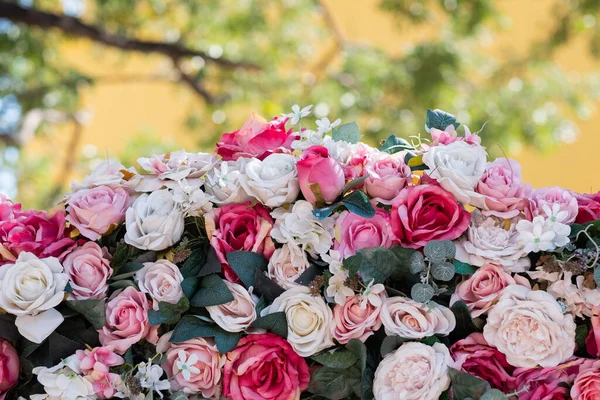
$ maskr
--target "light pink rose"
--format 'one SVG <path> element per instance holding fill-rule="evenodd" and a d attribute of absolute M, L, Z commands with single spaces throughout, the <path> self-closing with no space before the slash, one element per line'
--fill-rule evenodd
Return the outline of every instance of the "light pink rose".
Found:
<path fill-rule="evenodd" d="M 268 263 L 267 275 L 283 288 L 288 289 L 301 285 L 295 282 L 310 265 L 305 252 L 297 246 L 288 243 L 275 250 Z"/>
<path fill-rule="evenodd" d="M 575 194 L 578 204 L 578 213 L 575 222 L 581 224 L 589 222 L 600 219 L 600 190 L 596 193 L 584 194 Z"/>
<path fill-rule="evenodd" d="M 81 246 L 77 247 L 66 256 L 63 262 L 64 272 L 69 275 L 69 280 L 72 290 L 70 294 L 70 298 L 78 300 L 93 299 L 103 299 L 108 288 L 107 281 L 113 274 L 113 270 L 110 265 L 109 260 L 110 256 L 106 248 L 101 248 L 96 242 L 86 242 Z"/>
<path fill-rule="evenodd" d="M 187 395 L 196 395 L 200 394 L 205 398 L 219 397 L 219 393 L 222 374 L 222 369 L 226 359 L 225 355 L 220 355 L 212 338 L 196 338 L 177 343 L 168 343 L 173 333 L 169 332 L 161 337 L 157 345 L 157 350 L 165 355 L 164 361 L 162 365 L 170 381 L 172 391 L 177 391 L 181 390 Z M 190 359 L 197 361 L 192 365 L 197 368 L 199 372 L 190 371 L 190 379 L 186 380 L 184 376 L 180 372 L 177 362 L 182 356 L 189 362 Z"/>
<path fill-rule="evenodd" d="M 482 267 L 477 269 L 476 272 L 467 279 L 458 284 L 454 293 L 451 298 L 450 306 L 460 300 L 464 301 L 471 312 L 471 316 L 475 318 L 487 313 L 494 304 L 506 286 L 511 284 L 515 284 L 515 280 L 499 266 L 491 264 L 487 264 Z"/>
<path fill-rule="evenodd" d="M 92 384 L 93 390 L 96 396 L 101 399 L 113 399 L 118 391 L 118 387 L 123 384 L 120 374 L 110 372 L 109 367 L 101 363 L 95 363 L 92 370 L 88 372 L 85 378 Z"/>
<path fill-rule="evenodd" d="M 515 379 L 515 390 L 519 392 L 519 400 L 563 400 L 568 398 L 569 389 L 564 385 L 570 385 L 577 375 L 581 368 L 591 364 L 590 361 L 582 358 L 572 358 L 566 362 L 555 367 L 543 368 L 517 368 L 512 375 Z M 527 390 L 523 389 L 527 386 Z"/>
<path fill-rule="evenodd" d="M 16 385 L 19 379 L 20 362 L 18 353 L 8 340 L 0 338 L 0 400 L 4 400 L 7 393 L 12 387 Z"/>
<path fill-rule="evenodd" d="M 534 190 L 530 196 L 525 211 L 527 218 L 532 221 L 535 216 L 541 215 L 548 218 L 555 217 L 559 223 L 570 224 L 575 222 L 578 212 L 578 203 L 574 193 L 566 189 L 558 187 L 548 187 Z"/>
<path fill-rule="evenodd" d="M 332 335 L 340 344 L 346 344 L 352 339 L 356 338 L 363 342 L 376 331 L 381 327 L 382 323 L 379 317 L 382 306 L 382 301 L 378 307 L 367 301 L 361 304 L 361 295 L 347 297 L 344 305 L 336 305 L 333 310 L 333 320 L 334 324 L 331 328 Z"/>
<path fill-rule="evenodd" d="M 593 314 L 591 318 L 591 327 L 588 335 L 586 339 L 586 349 L 588 353 L 594 357 L 600 357 L 600 305 L 592 307 Z"/>
<path fill-rule="evenodd" d="M 570 394 L 573 400 L 596 400 L 600 398 L 600 360 L 585 369 L 582 368 L 579 374 L 575 379 Z"/>
<path fill-rule="evenodd" d="M 457 137 L 457 133 L 453 124 L 447 126 L 444 130 L 442 130 L 435 128 L 431 128 L 429 132 L 432 137 L 432 146 L 440 144 L 447 145 L 457 141 L 460 141 L 462 138 Z"/>
<path fill-rule="evenodd" d="M 434 335 L 447 335 L 453 331 L 456 326 L 456 320 L 454 315 L 451 310 L 444 306 L 435 304 L 431 306 L 403 297 L 397 296 L 388 298 L 384 301 L 380 316 L 385 329 L 385 333 L 389 336 L 396 335 L 402 338 L 413 339 L 419 339 Z"/>
<path fill-rule="evenodd" d="M 143 157 L 137 160 L 141 167 L 150 173 L 142 175 L 135 175 L 138 181 L 136 185 L 135 190 L 139 192 L 147 192 L 160 189 L 165 186 L 174 189 L 179 188 L 178 181 L 184 179 L 187 185 L 193 187 L 198 187 L 203 185 L 201 177 L 209 170 L 213 167 L 217 159 L 214 155 L 206 153 L 188 153 L 183 150 L 179 150 L 160 155 L 153 155 L 149 158 Z"/>
<path fill-rule="evenodd" d="M 157 333 L 158 326 L 152 327 L 149 322 L 148 317 L 148 311 L 151 307 L 151 303 L 143 294 L 131 286 L 126 288 L 106 304 L 106 317 L 105 326 L 99 332 L 99 337 L 100 343 L 104 346 L 113 346 L 116 353 L 123 354 L 134 344 L 144 339 L 153 344 L 158 340 Z"/>
<path fill-rule="evenodd" d="M 341 166 L 336 160 L 330 157 L 328 149 L 322 146 L 311 146 L 303 152 L 300 156 L 297 166 L 300 189 L 306 200 L 314 204 L 318 201 L 312 188 L 317 186 L 325 202 L 333 202 L 339 195 L 345 183 L 345 176 Z"/>
<path fill-rule="evenodd" d="M 249 292 L 242 286 L 238 284 L 224 281 L 234 298 L 234 300 L 230 302 L 214 306 L 208 306 L 206 309 L 215 323 L 228 332 L 241 332 L 248 328 L 257 317 L 255 306 L 256 305 Z"/>
<path fill-rule="evenodd" d="M 412 182 L 411 169 L 406 165 L 401 157 L 386 155 L 381 155 L 369 161 L 366 168 L 369 177 L 364 181 L 364 185 L 366 193 L 377 201 L 387 205 L 391 204 L 391 202 L 403 188 Z"/>
<path fill-rule="evenodd" d="M 184 295 L 181 285 L 183 277 L 177 265 L 165 259 L 162 259 L 155 262 L 150 262 L 144 263 L 144 267 L 135 273 L 135 277 L 141 292 L 146 293 L 152 298 L 154 311 L 159 309 L 159 302 L 164 302 L 173 304 L 177 304 Z"/>
<path fill-rule="evenodd" d="M 131 202 L 130 196 L 126 190 L 120 187 L 99 186 L 91 189 L 82 190 L 77 192 L 70 198 L 66 209 L 68 213 L 66 220 L 78 229 L 83 236 L 91 240 L 96 240 L 105 234 L 109 233 L 124 221 L 126 211 Z"/>
<path fill-rule="evenodd" d="M 338 250 L 344 258 L 354 255 L 358 249 L 373 247 L 391 248 L 396 241 L 391 229 L 389 213 L 380 208 L 376 208 L 376 215 L 369 219 L 347 211 L 342 212 L 339 216 L 335 225 L 336 237 L 336 241 L 334 244 L 334 249 Z"/>
<path fill-rule="evenodd" d="M 476 188 L 477 192 L 486 196 L 485 203 L 488 209 L 483 211 L 483 215 L 492 215 L 508 219 L 515 217 L 524 209 L 527 203 L 526 198 L 531 194 L 531 188 L 529 184 L 522 185 L 521 168 L 517 161 L 504 158 L 498 158 L 494 161 L 487 164 L 486 170 Z"/>
<path fill-rule="evenodd" d="M 85 374 L 92 370 L 93 370 L 95 364 L 99 363 L 108 367 L 113 367 L 121 365 L 126 361 L 122 357 L 114 352 L 112 346 L 108 346 L 104 347 L 96 347 L 92 349 L 78 350 L 76 351 L 76 355 L 79 360 L 80 364 L 79 364 L 81 371 Z"/>

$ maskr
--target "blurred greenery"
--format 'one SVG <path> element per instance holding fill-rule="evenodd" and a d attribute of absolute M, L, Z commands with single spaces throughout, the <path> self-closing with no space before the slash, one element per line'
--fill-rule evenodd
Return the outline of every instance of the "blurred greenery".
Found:
<path fill-rule="evenodd" d="M 66 39 L 63 22 L 79 21 L 125 39 L 146 39 L 197 51 L 200 55 L 175 55 L 168 52 L 159 53 L 170 63 L 178 82 L 203 98 L 207 106 L 190 111 L 184 129 L 202 132 L 199 145 L 213 144 L 220 134 L 237 128 L 251 108 L 268 118 L 295 104 L 315 104 L 315 116 L 342 117 L 345 122 L 357 120 L 367 140 L 374 144 L 391 133 L 406 137 L 423 131 L 424 112 L 428 108 L 442 108 L 455 113 L 459 121 L 476 131 L 489 119 L 484 140 L 493 154 L 520 144 L 531 144 L 543 149 L 572 137 L 577 129 L 577 119 L 589 117 L 590 103 L 600 95 L 600 79 L 596 76 L 579 76 L 576 80 L 551 61 L 554 53 L 580 33 L 587 38 L 589 52 L 596 57 L 600 56 L 600 23 L 590 23 L 600 18 L 597 0 L 557 1 L 546 39 L 535 42 L 525 56 L 506 55 L 500 60 L 484 50 L 483 42 L 506 27 L 506 18 L 495 9 L 500 0 L 380 0 L 380 8 L 393 15 L 399 24 L 427 24 L 434 20 L 441 33 L 424 39 L 398 56 L 392 56 L 371 45 L 353 43 L 344 38 L 327 8 L 317 0 L 0 0 L 0 56 L 0 135 L 5 149 L 22 146 L 23 120 L 33 110 L 58 110 L 77 123 L 81 89 L 95 84 L 95 78 L 66 64 L 58 44 Z M 55 162 L 46 156 L 36 156 L 35 160 L 22 156 L 18 163 L 1 158 L 0 171 L 16 173 L 19 181 L 19 199 L 32 206 L 46 206 L 55 202 L 60 191 L 47 187 L 49 164 Z M 161 142 L 158 132 L 153 139 L 132 139 L 122 155 L 129 162 L 151 150 L 159 151 L 173 144 Z M 12 6 L 57 14 L 55 23 L 40 27 L 38 22 L 8 12 Z M 215 110 L 231 115 L 242 109 L 241 118 L 229 118 L 220 125 L 202 123 L 215 117 Z M 104 37 L 71 32 L 68 37 L 84 36 L 101 42 Z M 50 123 L 42 123 L 36 132 L 47 133 Z M 123 49 L 124 57 L 131 49 Z"/>

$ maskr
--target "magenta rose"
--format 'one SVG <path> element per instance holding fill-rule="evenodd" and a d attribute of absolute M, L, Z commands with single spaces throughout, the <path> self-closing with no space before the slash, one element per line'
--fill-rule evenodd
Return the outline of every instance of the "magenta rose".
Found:
<path fill-rule="evenodd" d="M 600 399 L 600 360 L 585 368 L 581 368 L 579 375 L 575 379 L 572 387 L 570 393 L 572 400 L 595 400 Z"/>
<path fill-rule="evenodd" d="M 299 399 L 300 393 L 308 387 L 310 376 L 307 363 L 303 358 L 296 354 L 288 342 L 279 336 L 271 333 L 264 334 L 251 334 L 241 339 L 236 348 L 227 354 L 224 369 L 222 396 L 233 400 L 292 400 Z"/>
<path fill-rule="evenodd" d="M 130 197 L 127 191 L 121 187 L 99 186 L 91 189 L 81 190 L 73 194 L 69 201 L 66 209 L 68 213 L 66 220 L 76 227 L 83 236 L 91 240 L 96 240 L 105 234 L 109 233 L 125 220 L 125 213 L 131 202 Z"/>
<path fill-rule="evenodd" d="M 503 218 L 508 219 L 515 217 L 524 209 L 527 203 L 525 199 L 531 194 L 531 188 L 529 184 L 522 185 L 521 168 L 517 161 L 504 158 L 498 158 L 494 161 L 487 164 L 486 170 L 476 188 L 477 192 L 485 196 L 485 203 L 489 210 L 483 211 L 483 215 L 492 215 Z"/>
<path fill-rule="evenodd" d="M 80 300 L 91 299 L 103 299 L 108 288 L 107 281 L 112 275 L 113 271 L 108 260 L 110 256 L 105 248 L 101 248 L 96 242 L 87 242 L 81 246 L 77 247 L 66 256 L 63 262 L 64 272 L 68 274 L 72 291 L 69 295 L 74 299 Z"/>
<path fill-rule="evenodd" d="M 558 187 L 548 187 L 534 190 L 528 199 L 528 203 L 525 208 L 525 214 L 530 221 L 536 216 L 541 215 L 547 217 L 558 217 L 563 224 L 570 224 L 575 222 L 578 212 L 578 203 L 574 193 L 566 189 Z"/>
<path fill-rule="evenodd" d="M 593 221 L 600 219 L 600 191 L 596 193 L 584 194 L 575 194 L 577 200 L 578 206 L 578 213 L 575 222 L 581 224 Z"/>
<path fill-rule="evenodd" d="M 467 229 L 470 219 L 470 214 L 458 204 L 453 195 L 436 184 L 422 184 L 404 188 L 392 202 L 391 221 L 392 231 L 402 246 L 412 248 L 421 248 L 428 242 L 434 240 L 452 240 L 457 238 Z"/>
<path fill-rule="evenodd" d="M 495 348 L 490 346 L 481 333 L 472 333 L 468 337 L 457 342 L 450 348 L 450 352 L 455 364 L 454 368 L 458 369 L 480 378 L 489 383 L 492 387 L 500 390 L 506 393 L 513 391 L 515 386 L 515 380 L 512 376 L 514 369 L 507 361 L 505 356 Z"/>
<path fill-rule="evenodd" d="M 148 317 L 148 310 L 152 308 L 152 303 L 143 294 L 131 286 L 126 288 L 106 304 L 106 318 L 104 327 L 98 331 L 100 343 L 104 346 L 112 346 L 117 354 L 123 354 L 134 344 L 144 339 L 151 343 L 156 343 L 158 339 L 157 334 L 158 326 L 152 327 L 149 322 Z"/>
<path fill-rule="evenodd" d="M 376 208 L 376 215 L 369 219 L 347 211 L 342 212 L 337 219 L 335 227 L 336 237 L 336 241 L 333 248 L 339 251 L 344 258 L 354 255 L 358 249 L 370 247 L 377 247 L 390 248 L 396 242 L 390 226 L 390 218 L 388 213 L 384 210 L 380 208 Z"/>
<path fill-rule="evenodd" d="M 269 122 L 254 112 L 250 117 L 239 130 L 229 133 L 223 134 L 220 141 L 217 143 L 216 152 L 225 161 L 229 161 L 236 160 L 240 157 L 250 158 L 255 157 L 262 160 L 270 154 L 291 149 L 291 144 L 299 135 L 292 135 L 292 130 L 286 131 L 285 126 L 288 118 L 276 118 Z"/>
<path fill-rule="evenodd" d="M 269 209 L 260 204 L 252 206 L 250 202 L 228 205 L 214 209 L 205 215 L 205 225 L 211 244 L 215 250 L 223 268 L 226 279 L 235 283 L 240 280 L 227 262 L 226 254 L 232 251 L 250 251 L 263 254 L 266 258 L 270 258 L 275 249 L 270 233 L 274 220 L 270 217 Z"/>
<path fill-rule="evenodd" d="M 14 203 L 6 197 L 0 193 L 0 221 L 7 221 L 15 218 L 21 211 L 21 204 L 17 203 L 17 204 Z"/>
<path fill-rule="evenodd" d="M 586 349 L 589 354 L 594 357 L 600 357 L 600 305 L 596 306 L 593 306 L 592 310 L 591 327 L 588 335 L 586 339 Z"/>
<path fill-rule="evenodd" d="M 339 195 L 345 183 L 345 177 L 344 172 L 340 164 L 334 159 L 329 156 L 329 152 L 327 148 L 322 146 L 311 146 L 302 153 L 297 164 L 298 175 L 300 188 L 306 200 L 313 204 L 317 203 L 317 198 L 314 192 L 320 192 L 320 194 L 326 202 L 333 202 Z"/>
<path fill-rule="evenodd" d="M 388 206 L 403 188 L 412 182 L 411 169 L 404 162 L 403 158 L 387 155 L 376 158 L 370 161 L 366 167 L 368 177 L 364 182 L 364 187 L 367 194 L 376 200 Z"/>
<path fill-rule="evenodd" d="M 20 362 L 18 353 L 8 340 L 0 338 L 0 400 L 4 400 L 9 390 L 17 384 L 19 378 Z"/>
<path fill-rule="evenodd" d="M 568 398 L 569 389 L 565 386 L 571 384 L 579 372 L 582 366 L 589 364 L 588 360 L 580 358 L 571 358 L 571 359 L 555 367 L 543 368 L 517 368 L 512 375 L 515 379 L 515 390 L 520 391 L 527 387 L 528 390 L 520 392 L 519 400 L 563 400 Z"/>
<path fill-rule="evenodd" d="M 363 342 L 382 326 L 382 322 L 379 317 L 383 302 L 382 300 L 377 307 L 370 302 L 365 300 L 361 305 L 361 295 L 356 295 L 347 297 L 344 305 L 337 304 L 333 310 L 333 320 L 334 324 L 331 328 L 332 335 L 339 343 L 344 344 L 355 338 Z"/>

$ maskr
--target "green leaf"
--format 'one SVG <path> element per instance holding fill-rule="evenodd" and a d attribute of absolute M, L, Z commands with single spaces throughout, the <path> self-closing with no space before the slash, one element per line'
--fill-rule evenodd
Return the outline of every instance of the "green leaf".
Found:
<path fill-rule="evenodd" d="M 201 268 L 197 275 L 199 277 L 203 277 L 212 274 L 216 274 L 220 273 L 222 268 L 221 266 L 221 262 L 218 258 L 216 251 L 212 246 L 208 246 L 208 249 L 206 253 L 206 259 L 205 263 Z"/>
<path fill-rule="evenodd" d="M 380 352 L 382 357 L 394 351 L 400 347 L 404 343 L 409 339 L 398 337 L 400 336 L 386 336 L 383 340 L 381 345 Z"/>
<path fill-rule="evenodd" d="M 461 371 L 459 371 L 453 368 L 449 368 L 449 375 L 451 379 L 454 399 L 459 400 L 465 400 L 469 398 L 476 399 L 480 399 L 489 387 L 489 384 L 481 379 Z"/>
<path fill-rule="evenodd" d="M 334 203 L 329 206 L 317 209 L 314 209 L 312 212 L 315 217 L 319 220 L 322 220 L 328 217 L 333 213 L 335 209 L 341 206 L 341 202 L 336 202 L 338 203 Z"/>
<path fill-rule="evenodd" d="M 425 264 L 424 257 L 420 252 L 414 252 L 411 257 L 409 263 L 409 269 L 412 274 L 416 274 L 420 272 L 425 268 Z"/>
<path fill-rule="evenodd" d="M 251 325 L 252 327 L 264 329 L 271 332 L 276 334 L 284 338 L 287 338 L 288 332 L 288 326 L 285 312 L 276 312 L 257 318 Z"/>
<path fill-rule="evenodd" d="M 367 196 L 363 192 L 359 191 L 353 191 L 342 199 L 341 203 L 350 211 L 362 217 L 368 218 L 372 218 L 376 213 L 375 209 L 369 200 Z"/>
<path fill-rule="evenodd" d="M 326 397 L 327 399 L 334 400 L 340 400 L 348 398 L 353 393 L 353 385 L 358 382 L 360 382 L 360 377 L 352 372 L 356 370 L 348 369 L 338 369 L 326 367 L 316 369 L 311 375 L 311 379 L 309 384 L 308 391 L 314 394 Z"/>
<path fill-rule="evenodd" d="M 576 342 L 578 347 L 583 349 L 586 347 L 585 344 L 589 331 L 589 329 L 587 325 L 578 325 L 576 328 L 575 342 Z"/>
<path fill-rule="evenodd" d="M 481 398 L 481 400 L 506 400 L 507 398 L 503 392 L 497 389 L 491 389 L 486 392 L 485 392 Z"/>
<path fill-rule="evenodd" d="M 235 251 L 233 252 L 227 253 L 226 257 L 231 267 L 247 288 L 255 285 L 256 270 L 262 271 L 266 271 L 267 269 L 268 260 L 261 254 L 247 251 Z"/>
<path fill-rule="evenodd" d="M 190 299 L 190 305 L 197 307 L 206 307 L 219 305 L 234 301 L 234 297 L 233 295 L 223 280 L 217 274 L 211 274 L 203 278 L 200 283 L 199 288 L 195 295 Z"/>
<path fill-rule="evenodd" d="M 360 252 L 352 256 L 348 257 L 343 260 L 343 267 L 347 270 L 348 270 L 351 276 L 355 275 L 359 270 L 362 264 L 363 257 L 360 253 Z"/>
<path fill-rule="evenodd" d="M 143 263 L 135 260 L 126 263 L 121 266 L 118 270 L 118 275 L 112 277 L 111 280 L 114 281 L 125 279 L 132 277 L 136 272 L 143 268 Z"/>
<path fill-rule="evenodd" d="M 356 394 L 360 396 L 361 400 L 372 400 L 374 396 L 372 389 L 375 371 L 377 367 L 378 358 L 374 347 L 372 346 L 368 347 L 358 339 L 352 339 L 346 344 L 346 348 L 350 350 L 358 358 L 360 367 L 361 376 L 360 391 Z"/>
<path fill-rule="evenodd" d="M 188 400 L 188 398 L 186 394 L 182 391 L 178 391 L 178 392 L 173 393 L 169 396 L 169 400 Z"/>
<path fill-rule="evenodd" d="M 295 280 L 295 284 L 296 283 L 306 286 L 315 279 L 314 278 L 322 274 L 323 270 L 318 266 L 314 264 L 312 264 Z"/>
<path fill-rule="evenodd" d="M 445 261 L 445 260 L 454 258 L 456 250 L 455 246 L 453 242 L 449 240 L 444 240 L 440 241 L 431 241 L 426 244 L 423 250 L 426 257 L 433 263 L 437 263 Z"/>
<path fill-rule="evenodd" d="M 190 298 L 195 294 L 199 287 L 200 283 L 200 278 L 194 277 L 187 277 L 189 278 L 184 278 L 181 284 L 181 287 L 183 292 L 186 297 Z"/>
<path fill-rule="evenodd" d="M 355 121 L 350 123 L 343 124 L 338 127 L 333 129 L 332 136 L 333 140 L 338 141 L 343 141 L 354 144 L 359 142 L 361 136 L 360 134 L 360 130 Z"/>
<path fill-rule="evenodd" d="M 434 263 L 431 268 L 431 273 L 434 279 L 441 281 L 445 281 L 446 282 L 452 280 L 455 274 L 455 269 L 453 263 L 447 262 L 440 262 L 438 263 Z"/>
<path fill-rule="evenodd" d="M 219 327 L 218 325 L 212 324 L 197 317 L 188 315 L 183 317 L 177 325 L 169 341 L 175 343 L 186 341 L 198 337 L 213 337 L 219 351 L 223 354 L 228 352 L 236 346 L 241 337 L 241 333 L 237 332 L 228 332 Z"/>
<path fill-rule="evenodd" d="M 392 276 L 400 274 L 402 267 L 399 261 L 391 250 L 379 247 L 371 247 L 358 250 L 358 254 L 362 255 L 362 261 L 359 271 L 364 282 L 369 284 L 372 280 L 374 284 L 383 283 Z"/>
<path fill-rule="evenodd" d="M 396 137 L 395 135 L 390 135 L 380 147 L 380 151 L 386 152 L 389 154 L 393 154 L 401 151 L 408 150 L 414 150 L 413 146 L 407 141 L 405 139 Z"/>
<path fill-rule="evenodd" d="M 364 175 L 359 177 L 352 180 L 345 184 L 342 190 L 342 194 L 344 194 L 353 189 L 361 185 L 369 176 L 370 175 Z"/>
<path fill-rule="evenodd" d="M 338 349 L 334 351 L 326 351 L 312 356 L 311 359 L 317 362 L 326 367 L 343 369 L 345 368 L 349 368 L 357 362 L 358 360 L 354 353 L 346 349 Z"/>
<path fill-rule="evenodd" d="M 472 333 L 477 332 L 477 329 L 474 323 L 469 310 L 466 304 L 462 301 L 457 301 L 450 307 L 455 316 L 456 322 L 456 326 L 454 330 L 450 333 L 450 339 L 453 343 L 457 341 L 465 338 Z"/>
<path fill-rule="evenodd" d="M 449 125 L 453 125 L 456 129 L 460 124 L 456 121 L 456 117 L 453 115 L 444 111 L 438 109 L 432 110 L 428 109 L 427 112 L 425 126 L 425 130 L 429 133 L 431 128 L 435 128 L 444 131 Z"/>
<path fill-rule="evenodd" d="M 469 264 L 461 262 L 454 258 L 453 262 L 455 269 L 456 274 L 465 275 L 471 275 L 475 273 L 477 269 L 477 268 Z"/>
<path fill-rule="evenodd" d="M 97 300 L 90 299 L 86 300 L 69 300 L 65 303 L 71 308 L 81 314 L 93 325 L 95 329 L 100 329 L 104 326 L 106 318 L 105 315 L 105 304 L 104 300 Z"/>
<path fill-rule="evenodd" d="M 440 343 L 440 340 L 435 336 L 429 336 L 420 340 L 421 343 L 431 346 L 436 343 Z"/>
<path fill-rule="evenodd" d="M 203 248 L 194 250 L 186 260 L 180 270 L 181 273 L 184 278 L 190 278 L 197 277 L 202 267 L 206 263 L 207 255 L 206 250 Z"/>
<path fill-rule="evenodd" d="M 394 255 L 395 255 L 399 262 L 400 267 L 398 274 L 395 275 L 394 278 L 399 279 L 401 278 L 410 272 L 410 263 L 414 253 L 419 253 L 413 249 L 403 247 L 398 244 L 390 249 Z"/>
<path fill-rule="evenodd" d="M 594 269 L 594 280 L 596 284 L 596 285 L 600 287 L 600 267 L 598 266 L 597 265 Z"/>
<path fill-rule="evenodd" d="M 175 304 L 164 302 L 158 302 L 159 308 L 160 309 L 156 310 L 152 309 L 148 311 L 148 316 L 150 325 L 154 326 L 162 324 L 167 323 L 171 324 L 177 322 L 182 314 L 186 312 L 189 308 L 189 302 L 188 298 L 184 296 Z"/>
<path fill-rule="evenodd" d="M 229 332 L 222 329 L 219 329 L 214 336 L 215 342 L 217 348 L 221 354 L 225 354 L 229 352 L 235 348 L 239 342 L 241 338 L 241 332 Z"/>
<path fill-rule="evenodd" d="M 286 291 L 274 281 L 265 275 L 262 271 L 256 270 L 255 283 L 254 288 L 257 293 L 265 297 L 268 301 L 272 301 Z"/>
<path fill-rule="evenodd" d="M 431 285 L 422 283 L 415 283 L 411 289 L 411 298 L 418 302 L 425 303 L 432 299 L 434 295 L 435 291 Z"/>

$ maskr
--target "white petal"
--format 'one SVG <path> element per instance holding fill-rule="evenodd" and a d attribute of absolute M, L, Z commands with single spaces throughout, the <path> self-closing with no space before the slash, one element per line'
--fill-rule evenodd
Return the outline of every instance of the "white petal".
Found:
<path fill-rule="evenodd" d="M 50 335 L 64 320 L 62 314 L 54 309 L 50 309 L 34 316 L 28 315 L 17 316 L 15 323 L 18 329 L 19 333 L 27 339 L 35 343 L 40 343 Z"/>

